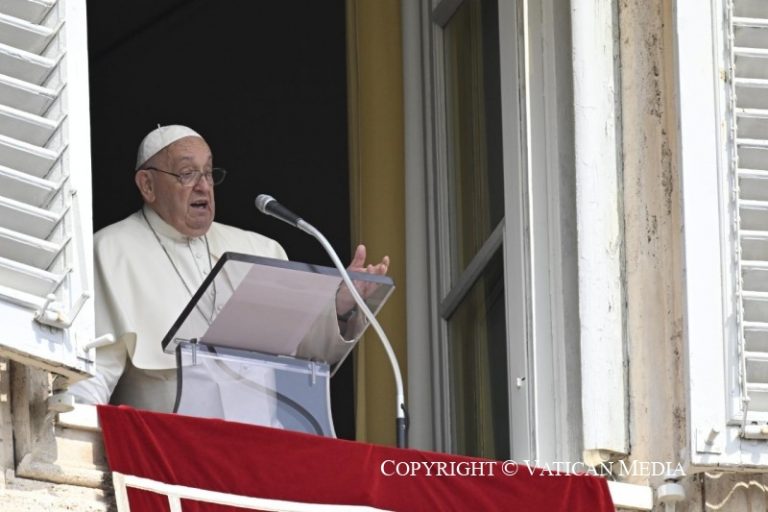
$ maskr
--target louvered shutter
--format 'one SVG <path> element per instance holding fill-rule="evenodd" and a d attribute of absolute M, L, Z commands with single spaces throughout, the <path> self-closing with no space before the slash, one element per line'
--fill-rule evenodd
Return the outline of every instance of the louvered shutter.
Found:
<path fill-rule="evenodd" d="M 768 438 L 758 432 L 761 427 L 754 425 L 768 421 L 768 3 L 760 0 L 734 0 L 731 20 L 732 37 L 731 56 L 733 93 L 730 97 L 730 107 L 734 113 L 733 138 L 736 142 L 736 158 L 731 162 L 736 168 L 738 186 L 734 197 L 738 204 L 736 223 L 738 231 L 737 257 L 740 267 L 740 281 L 738 285 L 737 312 L 739 327 L 739 381 L 741 400 L 739 416 L 747 420 L 743 422 L 742 436 Z"/>
<path fill-rule="evenodd" d="M 0 354 L 78 379 L 93 369 L 82 348 L 93 339 L 93 309 L 89 284 L 91 280 L 91 208 L 85 0 L 0 0 L 0 324 Z"/>

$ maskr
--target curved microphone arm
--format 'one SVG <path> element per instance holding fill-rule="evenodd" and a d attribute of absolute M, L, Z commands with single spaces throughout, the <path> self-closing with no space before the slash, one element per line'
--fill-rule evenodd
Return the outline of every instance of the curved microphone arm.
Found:
<path fill-rule="evenodd" d="M 306 221 L 299 219 L 296 224 L 298 228 L 316 238 L 326 251 L 339 271 L 345 283 L 359 308 L 368 320 L 380 338 L 390 362 L 394 374 L 396 389 L 396 421 L 397 447 L 402 448 L 407 447 L 407 422 L 403 381 L 400 368 L 394 351 L 388 339 L 379 323 L 357 290 L 335 251 L 322 233 Z"/>

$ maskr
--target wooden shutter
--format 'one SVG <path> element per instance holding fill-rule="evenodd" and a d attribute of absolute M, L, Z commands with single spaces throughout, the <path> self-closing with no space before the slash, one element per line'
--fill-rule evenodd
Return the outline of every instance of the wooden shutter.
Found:
<path fill-rule="evenodd" d="M 734 0 L 731 22 L 733 44 L 731 48 L 733 81 L 733 93 L 730 97 L 735 121 L 736 158 L 732 162 L 736 166 L 737 184 L 736 190 L 738 238 L 737 259 L 740 265 L 739 301 L 737 301 L 740 338 L 740 379 L 744 408 L 749 410 L 748 421 L 768 419 L 768 3 L 754 0 Z"/>
<path fill-rule="evenodd" d="M 92 367 L 82 347 L 93 339 L 93 316 L 91 294 L 91 206 L 87 82 L 87 57 L 84 0 L 0 0 L 0 323 L 0 354 L 77 379 L 87 375 Z"/>

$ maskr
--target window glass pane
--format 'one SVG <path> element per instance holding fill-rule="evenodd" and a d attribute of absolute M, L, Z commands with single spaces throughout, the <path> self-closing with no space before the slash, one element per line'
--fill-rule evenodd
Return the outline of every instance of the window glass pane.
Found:
<path fill-rule="evenodd" d="M 466 267 L 503 215 L 501 120 L 497 1 L 467 0 L 459 7 L 444 29 L 448 172 L 452 277 L 457 277 Z"/>
<path fill-rule="evenodd" d="M 502 250 L 498 250 L 482 274 L 452 316 L 448 319 L 449 371 L 452 407 L 452 424 L 454 448 L 456 453 L 500 459 L 508 458 L 510 454 L 509 438 L 506 340 Z"/>

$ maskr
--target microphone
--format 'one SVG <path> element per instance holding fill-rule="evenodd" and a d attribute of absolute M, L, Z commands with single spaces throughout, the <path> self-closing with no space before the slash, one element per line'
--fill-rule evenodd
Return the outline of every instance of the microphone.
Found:
<path fill-rule="evenodd" d="M 295 214 L 279 203 L 271 196 L 266 194 L 261 194 L 256 198 L 255 203 L 257 209 L 263 213 L 277 218 L 295 227 L 300 227 L 299 224 L 302 220 L 299 216 Z"/>
<path fill-rule="evenodd" d="M 324 235 L 319 230 L 296 215 L 276 201 L 273 197 L 261 193 L 254 202 L 258 210 L 265 214 L 273 216 L 300 229 L 315 238 L 324 248 L 336 267 L 360 310 L 369 322 L 378 336 L 388 357 L 395 381 L 396 393 L 396 440 L 398 448 L 407 448 L 408 421 L 405 403 L 405 395 L 402 374 L 394 351 L 387 337 L 378 321 L 357 290 L 335 251 Z"/>

